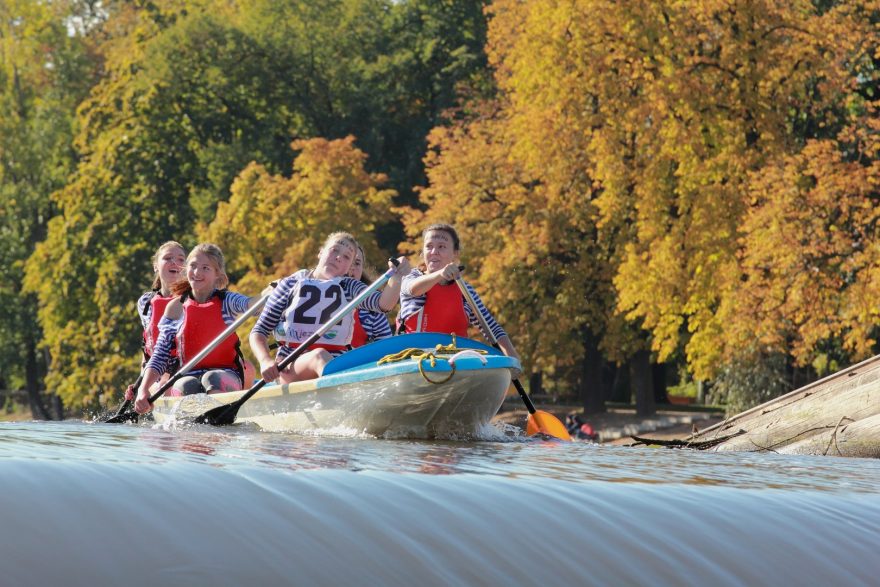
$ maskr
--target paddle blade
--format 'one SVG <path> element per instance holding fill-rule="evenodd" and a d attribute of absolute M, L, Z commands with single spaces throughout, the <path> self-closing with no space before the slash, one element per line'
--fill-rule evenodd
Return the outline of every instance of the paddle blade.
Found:
<path fill-rule="evenodd" d="M 571 437 L 563 423 L 558 418 L 547 412 L 541 410 L 537 410 L 528 416 L 526 428 L 526 433 L 530 436 L 540 433 L 560 439 L 570 441 Z"/>
<path fill-rule="evenodd" d="M 194 422 L 198 424 L 208 424 L 216 426 L 226 425 L 230 425 L 234 423 L 240 404 L 236 403 L 218 406 L 209 410 L 196 418 Z"/>
<path fill-rule="evenodd" d="M 104 420 L 104 423 L 123 423 L 131 421 L 136 423 L 139 416 L 137 412 L 131 411 L 127 411 L 119 410 L 115 415 L 111 417 Z"/>

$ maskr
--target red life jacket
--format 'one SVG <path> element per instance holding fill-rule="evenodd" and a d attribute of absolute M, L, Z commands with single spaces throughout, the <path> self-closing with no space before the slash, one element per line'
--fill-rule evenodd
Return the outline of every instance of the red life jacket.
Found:
<path fill-rule="evenodd" d="M 353 333 L 350 345 L 353 349 L 362 346 L 367 343 L 368 337 L 364 329 L 360 319 L 360 314 L 359 310 L 355 310 L 354 315 L 354 320 Z"/>
<path fill-rule="evenodd" d="M 151 310 L 150 321 L 148 327 L 143 333 L 144 341 L 144 353 L 148 360 L 151 355 L 158 339 L 159 331 L 158 325 L 164 314 L 166 307 L 173 297 L 163 297 L 157 291 L 152 298 L 148 301 L 144 307 L 144 314 Z M 172 347 L 171 354 L 172 358 L 177 356 L 177 349 Z"/>
<path fill-rule="evenodd" d="M 177 342 L 181 363 L 185 364 L 213 341 L 228 326 L 223 319 L 222 308 L 225 291 L 217 291 L 204 303 L 199 303 L 187 294 L 183 302 L 183 323 L 178 333 Z M 244 382 L 243 368 L 239 358 L 239 338 L 233 333 L 215 347 L 211 352 L 194 366 L 192 370 L 203 369 L 233 369 L 237 371 Z"/>
<path fill-rule="evenodd" d="M 464 309 L 462 295 L 456 284 L 442 285 L 438 283 L 428 290 L 424 307 L 418 312 L 408 317 L 404 322 L 406 332 L 434 332 L 448 334 L 454 334 L 466 338 L 469 321 Z"/>

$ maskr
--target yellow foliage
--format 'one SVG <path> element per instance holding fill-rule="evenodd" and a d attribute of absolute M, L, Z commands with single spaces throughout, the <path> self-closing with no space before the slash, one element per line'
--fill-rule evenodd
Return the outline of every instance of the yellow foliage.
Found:
<path fill-rule="evenodd" d="M 500 91 L 497 101 L 432 133 L 428 162 L 430 186 L 421 193 L 426 212 L 408 210 L 403 219 L 412 239 L 427 221 L 453 221 L 462 231 L 472 276 L 491 303 L 528 334 L 533 361 L 552 361 L 569 352 L 586 329 L 602 334 L 605 356 L 621 359 L 640 347 L 634 326 L 643 328 L 660 362 L 683 350 L 696 377 L 708 378 L 740 348 L 760 346 L 764 352 L 786 351 L 803 363 L 822 341 L 838 338 L 857 356 L 869 351 L 876 319 L 866 304 L 877 284 L 873 206 L 876 197 L 877 117 L 856 89 L 876 74 L 870 60 L 878 51 L 876 31 L 868 17 L 879 6 L 875 0 L 841 3 L 821 12 L 809 1 L 733 3 L 723 0 L 699 2 L 500 0 L 491 3 L 488 53 Z M 812 133 L 827 133 L 840 132 L 839 141 L 805 143 Z M 860 164 L 843 159 L 854 144 L 863 160 Z M 819 178 L 815 187 L 801 185 L 805 175 Z"/>
<path fill-rule="evenodd" d="M 328 234 L 341 230 L 351 232 L 364 247 L 368 262 L 384 269 L 386 254 L 376 246 L 374 231 L 377 226 L 395 219 L 390 207 L 395 191 L 379 188 L 386 180 L 384 175 L 367 173 L 364 169 L 366 155 L 354 146 L 354 137 L 337 140 L 315 139 L 293 141 L 292 148 L 300 153 L 294 161 L 292 177 L 288 178 L 271 174 L 260 164 L 252 163 L 241 172 L 232 184 L 230 201 L 219 204 L 215 219 L 207 226 L 199 228 L 199 239 L 218 243 L 226 254 L 230 271 L 243 275 L 236 286 L 244 291 L 253 292 L 262 290 L 268 282 L 315 263 L 320 247 Z"/>

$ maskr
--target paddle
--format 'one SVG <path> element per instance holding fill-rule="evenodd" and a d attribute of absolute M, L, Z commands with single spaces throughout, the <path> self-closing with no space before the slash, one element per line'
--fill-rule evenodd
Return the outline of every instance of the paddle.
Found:
<path fill-rule="evenodd" d="M 271 292 L 264 295 L 253 305 L 224 330 L 201 351 L 184 365 L 155 392 L 148 400 L 151 404 L 173 386 L 173 384 L 191 370 L 223 341 L 264 305 Z M 137 419 L 137 413 L 132 411 L 113 416 L 105 421 L 105 423 L 120 423 Z"/>
<path fill-rule="evenodd" d="M 128 420 L 137 421 L 138 417 L 137 413 L 132 411 L 126 412 L 133 402 L 134 400 L 126 399 L 120 406 L 114 415 L 109 419 L 104 422 L 120 423 Z M 132 387 L 136 393 L 142 380 L 144 374 L 142 370 Z"/>
<path fill-rule="evenodd" d="M 375 291 L 384 285 L 394 273 L 396 269 L 390 268 L 377 280 L 334 315 L 305 341 L 298 346 L 277 365 L 279 372 L 283 370 L 305 352 L 313 344 Z M 244 403 L 265 386 L 267 382 L 261 379 L 252 386 L 242 397 L 235 401 L 212 409 L 195 418 L 195 423 L 217 425 L 228 425 L 233 423 L 239 410 Z M 390 260 L 396 267 L 398 263 L 395 259 Z"/>
<path fill-rule="evenodd" d="M 548 412 L 537 410 L 522 385 L 517 378 L 513 378 L 512 382 L 524 403 L 529 413 L 526 430 L 528 435 L 533 435 L 538 432 L 564 440 L 572 439 L 563 423 L 557 418 Z M 497 339 L 483 316 L 480 312 L 474 299 L 460 275 L 455 280 L 465 299 L 478 319 L 486 337 L 495 348 L 501 350 Z"/>

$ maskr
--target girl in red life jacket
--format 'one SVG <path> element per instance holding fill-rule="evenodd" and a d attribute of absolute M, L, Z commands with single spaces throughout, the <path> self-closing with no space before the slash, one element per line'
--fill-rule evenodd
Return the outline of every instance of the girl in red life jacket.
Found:
<path fill-rule="evenodd" d="M 467 336 L 468 325 L 480 327 L 479 321 L 454 281 L 459 275 L 460 240 L 454 228 L 447 224 L 433 224 L 424 230 L 422 253 L 424 265 L 404 277 L 401 289 L 401 308 L 398 320 L 399 329 L 405 332 L 434 332 Z M 510 339 L 485 306 L 470 284 L 465 283 L 479 310 L 494 334 L 504 354 L 520 359 Z"/>
<path fill-rule="evenodd" d="M 300 344 L 307 340 L 343 308 L 367 288 L 364 283 L 347 276 L 358 250 L 358 244 L 352 235 L 342 232 L 330 234 L 320 251 L 317 266 L 313 269 L 303 269 L 279 281 L 250 334 L 250 345 L 260 365 L 263 380 L 286 383 L 319 377 L 328 362 L 349 348 L 353 334 L 353 313 L 348 314 L 282 372 L 278 370 L 275 359 L 271 357 L 268 346 L 268 336 L 273 334 L 279 343 L 278 360 L 287 356 Z M 396 272 L 389 280 L 382 292 L 374 292 L 365 298 L 359 307 L 376 312 L 387 312 L 397 304 L 400 287 L 400 276 L 409 270 L 407 258 L 401 257 Z"/>
<path fill-rule="evenodd" d="M 260 299 L 225 290 L 228 283 L 222 251 L 215 245 L 208 243 L 197 245 L 186 258 L 186 280 L 171 287 L 175 297 L 166 305 L 163 317 L 159 323 L 159 336 L 146 367 L 135 405 L 136 412 L 143 413 L 152 409 L 149 400 L 153 385 L 157 383 L 167 367 L 172 347 L 176 346 L 181 364 L 185 363 L 204 349 L 241 314 Z M 185 376 L 176 381 L 168 395 L 186 395 L 194 393 L 211 393 L 237 390 L 243 388 L 243 372 L 238 337 L 233 333 L 220 343 Z"/>
<path fill-rule="evenodd" d="M 354 328 L 350 347 L 356 348 L 370 342 L 387 338 L 393 335 L 387 316 L 382 312 L 375 312 L 358 308 L 354 314 Z M 358 244 L 357 254 L 349 272 L 349 276 L 368 285 L 376 278 L 372 271 L 365 267 L 365 255 L 362 247 Z"/>
<path fill-rule="evenodd" d="M 140 369 L 143 370 L 152 353 L 158 334 L 158 325 L 167 304 L 173 297 L 171 291 L 171 286 L 182 279 L 186 255 L 184 248 L 177 241 L 167 241 L 158 248 L 153 256 L 152 263 L 155 276 L 150 290 L 141 295 L 137 302 L 137 310 L 143 326 L 143 356 Z M 125 392 L 125 400 L 133 400 L 136 390 L 131 384 Z M 171 368 L 168 373 L 172 375 L 176 368 Z M 176 349 L 171 354 L 176 358 Z"/>

